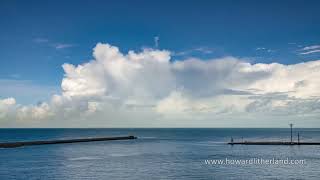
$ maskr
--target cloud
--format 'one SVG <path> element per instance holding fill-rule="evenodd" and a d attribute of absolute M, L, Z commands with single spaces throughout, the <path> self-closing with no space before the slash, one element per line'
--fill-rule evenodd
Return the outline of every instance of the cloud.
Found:
<path fill-rule="evenodd" d="M 303 50 L 308 50 L 319 49 L 320 47 L 320 45 L 315 45 L 311 46 L 307 46 L 302 49 Z"/>
<path fill-rule="evenodd" d="M 74 44 L 70 44 L 58 43 L 59 44 L 55 44 L 54 47 L 57 49 L 64 49 L 74 47 Z"/>
<path fill-rule="evenodd" d="M 299 53 L 302 55 L 304 55 L 316 53 L 320 52 L 320 45 L 314 45 L 310 46 L 307 46 L 299 50 L 302 51 L 304 51 Z"/>
<path fill-rule="evenodd" d="M 241 117 L 261 119 L 276 116 L 287 120 L 297 112 L 302 115 L 313 117 L 319 115 L 320 79 L 320 61 L 313 61 L 289 65 L 285 65 L 277 63 L 266 64 L 260 63 L 252 64 L 243 59 L 230 56 L 216 59 L 205 60 L 194 58 L 189 58 L 178 61 L 172 60 L 172 53 L 166 50 L 150 49 L 144 49 L 140 52 L 130 51 L 126 54 L 122 53 L 119 48 L 108 44 L 98 43 L 93 50 L 93 59 L 84 64 L 74 65 L 66 63 L 62 66 L 65 72 L 61 85 L 62 93 L 53 95 L 49 101 L 40 103 L 36 105 L 20 105 L 13 99 L 2 99 L 0 108 L 1 114 L 0 120 L 21 123 L 35 121 L 40 124 L 53 124 L 58 121 L 66 126 L 72 126 L 93 124 L 102 126 L 117 127 L 140 126 L 164 126 L 172 124 L 184 126 L 187 122 L 191 124 L 204 123 L 203 126 L 211 126 L 217 123 L 221 123 L 221 119 L 225 119 L 225 125 L 229 122 L 236 122 Z"/>
<path fill-rule="evenodd" d="M 10 97 L 12 98 L 8 98 L 0 100 L 0 118 L 5 118 L 10 112 L 12 107 L 15 106 L 16 102 L 14 98 Z"/>
<path fill-rule="evenodd" d="M 59 87 L 57 87 L 50 85 L 40 85 L 32 81 L 27 80 L 13 79 L 0 79 L 0 99 L 3 98 L 10 97 L 12 96 L 20 100 L 19 102 L 24 104 L 29 103 L 36 103 L 41 100 L 43 101 L 46 100 L 50 99 L 50 97 L 54 94 L 58 93 L 60 91 Z"/>
<path fill-rule="evenodd" d="M 160 38 L 157 36 L 155 36 L 154 39 L 154 44 L 155 48 L 158 48 L 159 46 L 159 42 Z"/>
<path fill-rule="evenodd" d="M 75 44 L 65 43 L 55 43 L 48 40 L 50 39 L 44 38 L 36 38 L 35 37 L 34 42 L 41 44 L 43 44 L 50 47 L 53 47 L 58 50 L 63 49 L 70 48 L 75 46 Z"/>
<path fill-rule="evenodd" d="M 172 53 L 172 55 L 177 56 L 187 56 L 195 54 L 193 53 L 207 54 L 211 54 L 215 51 L 211 48 L 205 47 L 198 47 L 196 48 L 195 48 L 183 51 L 176 52 Z"/>
<path fill-rule="evenodd" d="M 265 50 L 267 49 L 263 47 L 259 47 L 255 49 L 258 51 L 259 50 Z"/>
<path fill-rule="evenodd" d="M 198 47 L 200 48 L 196 48 L 193 50 L 206 54 L 210 54 L 214 52 L 214 50 L 210 48 L 202 47 Z"/>
<path fill-rule="evenodd" d="M 320 52 L 320 49 L 315 49 L 317 50 L 313 50 L 300 53 L 300 54 L 304 55 L 309 54 L 316 53 Z"/>
<path fill-rule="evenodd" d="M 35 37 L 34 42 L 39 43 L 47 43 L 50 41 L 48 39 L 44 38 L 36 38 Z"/>
<path fill-rule="evenodd" d="M 270 49 L 263 47 L 259 47 L 254 50 L 259 51 L 264 51 L 270 53 L 275 52 L 275 50 Z"/>

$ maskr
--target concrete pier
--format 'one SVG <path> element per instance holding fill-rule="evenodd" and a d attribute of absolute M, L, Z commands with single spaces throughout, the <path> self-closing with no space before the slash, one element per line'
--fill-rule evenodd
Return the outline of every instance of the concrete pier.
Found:
<path fill-rule="evenodd" d="M 104 137 L 90 138 L 72 139 L 54 140 L 33 141 L 16 142 L 12 142 L 0 143 L 0 148 L 14 148 L 23 146 L 38 145 L 56 144 L 73 143 L 85 142 L 102 141 L 107 141 L 118 140 L 122 140 L 137 139 L 137 137 L 133 136 L 121 136 L 119 137 Z"/>
<path fill-rule="evenodd" d="M 320 142 L 289 142 L 273 141 L 254 141 L 256 142 L 250 141 L 252 142 L 248 141 L 243 141 L 245 142 L 230 142 L 227 144 L 234 145 L 320 145 Z"/>
<path fill-rule="evenodd" d="M 293 141 L 293 125 L 294 124 L 290 123 L 290 141 L 243 141 L 243 137 L 241 142 L 235 142 L 232 136 L 229 143 L 228 141 L 228 144 L 233 145 L 320 145 L 320 142 L 301 142 L 300 139 L 300 135 L 299 131 L 297 135 L 298 136 L 298 140 L 297 142 Z"/>

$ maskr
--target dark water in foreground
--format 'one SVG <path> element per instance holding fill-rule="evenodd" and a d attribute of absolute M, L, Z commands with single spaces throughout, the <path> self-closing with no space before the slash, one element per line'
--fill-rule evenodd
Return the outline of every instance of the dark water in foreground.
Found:
<path fill-rule="evenodd" d="M 10 149 L 0 149 L 0 180 L 13 179 L 132 179 L 254 179 L 320 179 L 320 146 L 248 146 L 240 145 L 236 146 L 226 145 L 232 135 L 235 140 L 241 140 L 242 136 L 246 140 L 288 140 L 290 136 L 289 129 L 0 129 L 0 142 L 11 141 L 94 137 L 124 135 L 131 134 L 138 136 L 137 140 L 114 141 L 67 144 L 32 146 Z M 306 164 L 290 165 L 279 164 L 267 165 L 248 164 L 244 165 L 211 165 L 205 164 L 205 159 L 250 159 L 254 158 L 273 159 L 304 159 Z M 294 129 L 300 132 L 302 141 L 320 141 L 320 129 Z"/>

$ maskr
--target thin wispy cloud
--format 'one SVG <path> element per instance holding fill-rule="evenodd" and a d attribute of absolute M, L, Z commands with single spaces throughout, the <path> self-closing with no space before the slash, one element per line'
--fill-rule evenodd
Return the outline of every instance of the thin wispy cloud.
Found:
<path fill-rule="evenodd" d="M 61 43 L 55 45 L 55 47 L 54 45 L 55 49 L 64 49 L 74 47 L 74 44 L 64 44 L 62 43 L 60 44 Z"/>
<path fill-rule="evenodd" d="M 318 50 L 313 50 L 301 53 L 299 54 L 304 55 L 311 54 L 320 52 L 320 49 L 316 49 Z"/>
<path fill-rule="evenodd" d="M 207 54 L 211 54 L 215 51 L 211 48 L 205 47 L 197 47 L 199 48 L 195 48 L 183 51 L 175 52 L 174 51 L 173 55 L 178 56 L 184 56 L 189 55 L 195 53 Z"/>
<path fill-rule="evenodd" d="M 159 36 L 155 36 L 154 39 L 154 44 L 155 48 L 158 48 L 159 46 L 159 40 L 160 40 Z"/>
<path fill-rule="evenodd" d="M 48 39 L 44 38 L 36 38 L 35 37 L 34 42 L 39 43 L 47 43 L 50 41 Z"/>
<path fill-rule="evenodd" d="M 320 51 L 320 45 L 314 45 L 310 46 L 307 46 L 301 49 L 300 48 L 300 53 L 298 54 L 305 55 L 316 53 L 319 53 Z"/>
<path fill-rule="evenodd" d="M 259 51 L 261 51 L 270 53 L 275 52 L 275 50 L 263 47 L 258 47 L 254 50 Z"/>
<path fill-rule="evenodd" d="M 319 49 L 320 47 L 320 45 L 315 45 L 311 46 L 307 46 L 302 49 L 304 50 L 308 50 Z"/>
<path fill-rule="evenodd" d="M 33 41 L 36 43 L 43 44 L 47 46 L 49 46 L 55 48 L 57 50 L 63 49 L 70 48 L 75 46 L 75 44 L 68 43 L 52 42 L 48 39 L 46 38 L 35 38 Z"/>
<path fill-rule="evenodd" d="M 258 51 L 261 50 L 265 50 L 267 49 L 263 47 L 259 47 L 255 49 Z"/>
<path fill-rule="evenodd" d="M 200 47 L 193 50 L 206 54 L 210 54 L 214 52 L 213 49 L 208 48 L 204 47 Z"/>

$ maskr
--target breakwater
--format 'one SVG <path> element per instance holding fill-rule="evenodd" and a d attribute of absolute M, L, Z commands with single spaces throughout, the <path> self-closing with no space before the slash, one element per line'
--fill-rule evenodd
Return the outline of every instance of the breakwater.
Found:
<path fill-rule="evenodd" d="M 120 136 L 118 137 L 101 137 L 87 138 L 71 139 L 53 140 L 48 140 L 34 141 L 10 142 L 0 143 L 0 148 L 14 148 L 23 146 L 40 145 L 56 144 L 73 143 L 87 142 L 102 141 L 122 140 L 136 139 L 138 137 L 132 136 Z"/>
<path fill-rule="evenodd" d="M 248 141 L 243 141 L 245 142 L 230 142 L 227 144 L 234 145 L 320 145 L 320 142 L 289 142 L 273 141 L 256 141 L 252 142 Z"/>

